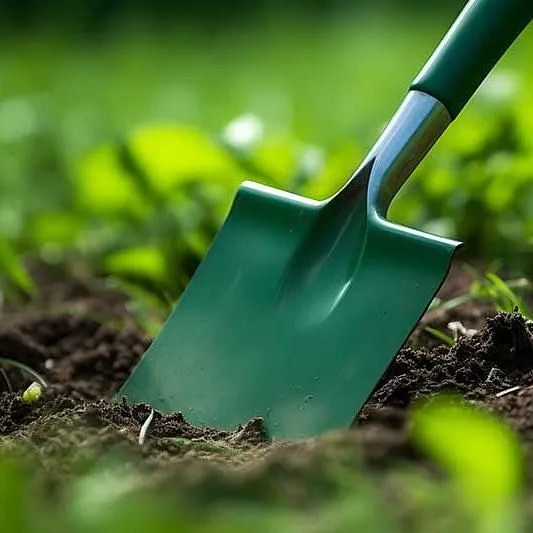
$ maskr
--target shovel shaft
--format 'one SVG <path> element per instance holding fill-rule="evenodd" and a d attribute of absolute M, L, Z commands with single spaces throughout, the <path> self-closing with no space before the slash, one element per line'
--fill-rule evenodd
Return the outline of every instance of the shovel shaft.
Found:
<path fill-rule="evenodd" d="M 398 191 L 451 122 L 451 118 L 444 105 L 438 100 L 424 92 L 416 91 L 410 91 L 369 154 L 363 165 L 372 162 L 372 169 L 368 192 L 368 212 L 375 210 L 380 216 L 385 217 L 389 206 Z"/>
<path fill-rule="evenodd" d="M 455 119 L 499 60 L 527 26 L 533 17 L 533 0 L 470 0 L 441 43 L 412 84 L 411 89 L 427 93 L 441 101 L 447 108 L 451 117 Z"/>

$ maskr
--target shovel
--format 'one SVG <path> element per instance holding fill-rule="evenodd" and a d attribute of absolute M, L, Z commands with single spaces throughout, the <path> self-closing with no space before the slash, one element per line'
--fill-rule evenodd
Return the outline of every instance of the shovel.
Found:
<path fill-rule="evenodd" d="M 321 202 L 251 182 L 244 182 L 238 189 L 227 218 L 169 318 L 118 394 L 129 402 L 145 402 L 161 412 L 180 411 L 190 423 L 230 431 L 254 417 L 261 417 L 270 439 L 303 439 L 349 426 L 441 287 L 460 243 L 389 222 L 385 217 L 393 197 L 444 131 L 458 115 L 491 70 L 533 17 L 533 0 L 471 0 L 411 86 L 403 102 L 360 167 L 336 194 Z"/>

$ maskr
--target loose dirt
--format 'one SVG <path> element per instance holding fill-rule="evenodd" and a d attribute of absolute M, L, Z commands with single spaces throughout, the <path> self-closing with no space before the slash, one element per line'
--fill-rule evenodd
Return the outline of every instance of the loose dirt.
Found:
<path fill-rule="evenodd" d="M 239 487 L 248 486 L 267 472 L 270 477 L 288 480 L 287 472 L 296 470 L 306 478 L 310 463 L 314 465 L 313 476 L 322 471 L 321 458 L 333 452 L 372 469 L 383 469 L 392 463 L 404 462 L 430 468 L 430 464 L 412 446 L 409 437 L 408 408 L 412 400 L 444 390 L 455 390 L 465 398 L 493 410 L 520 433 L 527 449 L 533 449 L 533 328 L 519 313 L 505 314 L 484 307 L 482 319 L 474 313 L 471 323 L 481 327 L 476 334 L 461 337 L 453 347 L 433 343 L 420 347 L 421 332 L 417 330 L 389 368 L 351 428 L 302 443 L 269 443 L 259 418 L 247 421 L 230 432 L 191 426 L 178 412 L 171 415 L 154 413 L 143 444 L 139 442 L 141 429 L 151 414 L 151 407 L 143 404 L 131 406 L 111 399 L 151 342 L 126 314 L 123 300 L 110 295 L 111 308 L 98 310 L 102 315 L 113 315 L 122 324 L 113 326 L 82 314 L 66 313 L 69 294 L 76 296 L 76 307 L 91 316 L 91 305 L 83 300 L 95 297 L 87 291 L 67 291 L 56 301 L 62 312 L 40 311 L 30 305 L 17 312 L 11 309 L 0 324 L 0 357 L 12 358 L 29 366 L 41 374 L 49 385 L 36 403 L 22 403 L 21 393 L 31 380 L 14 368 L 5 368 L 5 377 L 0 373 L 0 450 L 29 452 L 52 475 L 65 478 L 116 452 L 142 469 L 167 475 L 176 468 L 180 469 L 180 482 L 188 486 L 209 478 L 210 485 L 220 483 L 221 469 L 231 467 L 230 479 L 234 480 L 237 472 L 243 471 Z M 311 486 L 301 483 L 287 488 L 292 498 L 304 500 Z M 459 310 L 435 319 L 440 325 L 457 318 Z M 456 291 L 466 283 L 452 276 L 448 283 Z M 497 394 L 513 387 L 520 387 L 498 399 Z M 315 488 L 327 486 L 324 475 L 320 483 L 313 481 Z M 443 291 L 452 290 L 445 285 Z"/>

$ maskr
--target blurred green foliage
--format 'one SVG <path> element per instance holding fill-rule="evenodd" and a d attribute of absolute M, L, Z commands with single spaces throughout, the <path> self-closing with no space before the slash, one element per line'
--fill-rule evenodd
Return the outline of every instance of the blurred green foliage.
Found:
<path fill-rule="evenodd" d="M 143 289 L 169 306 L 186 285 L 225 216 L 240 182 L 248 178 L 315 198 L 326 198 L 348 179 L 402 99 L 407 87 L 448 27 L 455 13 L 444 16 L 395 12 L 391 9 L 334 17 L 325 24 L 315 18 L 266 18 L 260 26 L 235 26 L 215 34 L 184 24 L 177 31 L 152 33 L 125 26 L 115 33 L 87 42 L 59 32 L 24 33 L 8 38 L 0 49 L 0 78 L 3 82 L 0 109 L 0 259 L 2 275 L 26 292 L 34 288 L 16 258 L 32 263 L 35 259 L 67 273 L 78 271 L 113 277 Z M 532 31 L 528 31 L 501 63 L 498 69 L 404 187 L 391 209 L 392 220 L 466 241 L 466 254 L 473 258 L 502 259 L 506 266 L 530 271 L 532 243 L 533 112 Z"/>
<path fill-rule="evenodd" d="M 414 410 L 413 423 L 413 441 L 434 461 L 450 474 L 469 512 L 475 517 L 473 531 L 484 533 L 503 531 L 516 532 L 521 531 L 523 522 L 519 508 L 520 500 L 523 494 L 525 477 L 525 462 L 520 442 L 516 434 L 498 418 L 492 414 L 464 403 L 458 397 L 442 395 L 424 401 Z"/>
<path fill-rule="evenodd" d="M 0 0 L 0 29 L 10 32 L 39 27 L 68 27 L 70 31 L 92 35 L 105 33 L 119 21 L 141 18 L 154 24 L 167 27 L 184 22 L 199 22 L 205 26 L 217 28 L 221 23 L 225 24 L 237 21 L 244 24 L 259 19 L 273 12 L 277 13 L 281 10 L 322 17 L 334 16 L 347 10 L 363 11 L 369 7 L 385 9 L 398 8 L 403 10 L 446 11 L 452 9 L 458 10 L 464 6 L 461 0 L 436 0 L 430 3 L 419 0 L 260 0 L 251 3 L 244 0 L 199 0 L 195 2 L 169 2 L 165 0 L 92 0 L 66 3 L 61 0 L 49 0 L 43 3 L 36 0 Z"/>
<path fill-rule="evenodd" d="M 65 459 L 76 466 L 67 478 L 57 477 L 52 461 L 44 470 L 31 457 L 22 458 L 3 441 L 0 457 L 0 508 L 4 530 L 13 533 L 56 533 L 69 532 L 100 533 L 237 532 L 255 531 L 272 533 L 373 531 L 377 533 L 468 532 L 489 533 L 502 531 L 518 533 L 528 521 L 531 511 L 523 497 L 523 453 L 515 435 L 494 416 L 444 396 L 438 396 L 417 406 L 413 413 L 413 444 L 440 469 L 439 475 L 430 475 L 398 463 L 389 467 L 386 472 L 362 470 L 354 441 L 342 434 L 329 434 L 318 441 L 317 459 L 301 462 L 278 455 L 271 468 L 250 468 L 248 482 L 243 481 L 242 473 L 231 472 L 231 466 L 226 466 L 214 477 L 193 474 L 194 464 L 186 460 L 183 473 L 174 464 L 164 476 L 157 462 L 151 464 L 154 470 L 138 468 L 115 449 L 90 461 Z M 302 454 L 310 453 L 307 445 L 302 443 Z M 181 475 L 186 479 L 197 479 L 196 483 L 182 482 Z M 201 440 L 193 444 L 199 448 L 207 444 Z"/>

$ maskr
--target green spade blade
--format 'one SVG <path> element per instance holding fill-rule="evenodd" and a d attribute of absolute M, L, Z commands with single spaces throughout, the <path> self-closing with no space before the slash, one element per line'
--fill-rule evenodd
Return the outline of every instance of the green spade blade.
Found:
<path fill-rule="evenodd" d="M 396 164 L 408 152 L 413 158 L 412 145 L 419 149 L 427 140 L 419 134 L 440 121 L 442 128 L 448 119 L 441 105 L 431 97 L 413 91 L 382 139 L 386 139 L 403 127 L 407 146 L 383 155 L 381 144 L 340 192 L 328 201 L 318 202 L 253 183 L 242 184 L 226 220 L 170 317 L 120 393 L 130 401 L 143 401 L 164 412 L 180 410 L 190 423 L 230 429 L 255 416 L 262 416 L 272 438 L 298 438 L 348 426 L 436 293 L 447 273 L 457 243 L 392 224 L 381 217 L 376 209 L 384 190 L 393 160 Z"/>
<path fill-rule="evenodd" d="M 244 183 L 238 191 L 228 217 L 167 322 L 119 393 L 132 402 L 146 402 L 162 412 L 180 411 L 193 424 L 232 430 L 255 415 L 263 418 L 272 439 L 305 438 L 333 429 L 347 428 L 431 302 L 447 274 L 458 243 L 387 222 L 386 211 L 393 197 L 448 125 L 503 52 L 516 37 L 516 28 L 533 15 L 530 0 L 473 0 L 468 6 L 424 71 L 357 172 L 333 198 L 318 202 L 253 183 Z M 449 54 L 458 54 L 461 39 L 475 50 L 486 48 L 488 60 L 462 53 L 456 65 Z M 439 60 L 445 57 L 444 65 L 454 65 L 454 79 L 440 83 Z M 436 86 L 455 104 L 451 112 L 431 91 Z M 495 39 L 493 23 L 502 23 L 506 29 Z M 500 48 L 493 54 L 495 40 L 500 40 Z"/>

